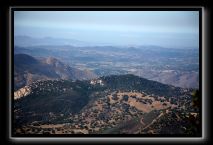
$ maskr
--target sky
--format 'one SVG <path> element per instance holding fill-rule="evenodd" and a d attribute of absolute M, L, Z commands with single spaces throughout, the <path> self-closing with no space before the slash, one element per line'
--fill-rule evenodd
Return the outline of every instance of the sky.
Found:
<path fill-rule="evenodd" d="M 199 48 L 199 11 L 14 11 L 14 36 L 27 36 L 39 38 L 46 37 L 74 39 L 95 44 L 99 44 L 122 45 L 122 46 L 129 45 L 135 46 L 136 45 L 155 45 L 170 48 Z"/>

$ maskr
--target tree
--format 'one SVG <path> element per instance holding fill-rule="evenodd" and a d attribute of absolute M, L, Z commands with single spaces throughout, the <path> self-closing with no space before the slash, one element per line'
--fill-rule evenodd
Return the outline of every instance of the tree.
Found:
<path fill-rule="evenodd" d="M 196 109 L 194 110 L 198 110 L 199 112 L 201 105 L 201 98 L 200 91 L 198 90 L 196 90 L 192 92 L 192 106 Z"/>

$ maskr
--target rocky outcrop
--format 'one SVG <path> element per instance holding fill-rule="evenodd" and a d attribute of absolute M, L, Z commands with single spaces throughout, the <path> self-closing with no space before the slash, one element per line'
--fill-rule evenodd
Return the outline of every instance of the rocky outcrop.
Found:
<path fill-rule="evenodd" d="M 14 93 L 14 99 L 16 100 L 26 96 L 30 94 L 31 92 L 31 88 L 28 86 L 26 86 L 20 89 L 15 92 Z"/>

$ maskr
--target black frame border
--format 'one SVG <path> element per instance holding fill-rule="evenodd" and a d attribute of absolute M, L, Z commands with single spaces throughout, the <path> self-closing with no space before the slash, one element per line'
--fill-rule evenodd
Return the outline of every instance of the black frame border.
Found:
<path fill-rule="evenodd" d="M 102 6 L 104 7 L 99 6 L 91 7 L 81 7 L 75 7 L 39 7 L 34 7 L 36 8 L 30 7 L 12 7 L 10 8 L 11 14 L 11 34 L 10 32 L 11 38 L 11 54 L 9 54 L 13 57 L 10 58 L 12 66 L 11 71 L 12 75 L 11 79 L 12 79 L 11 85 L 12 89 L 11 97 L 13 97 L 13 85 L 14 79 L 13 81 L 14 72 L 14 68 L 13 64 L 14 62 L 13 58 L 14 54 L 14 42 L 13 38 L 14 34 L 14 25 L 13 27 L 14 21 L 14 11 L 199 11 L 199 89 L 202 95 L 202 67 L 202 56 L 203 44 L 202 39 L 203 31 L 202 26 L 203 28 L 203 21 L 202 23 L 203 17 L 203 12 L 201 7 L 185 7 L 181 8 L 177 7 L 160 7 L 162 8 L 156 7 L 127 7 L 122 7 L 124 6 L 118 7 L 110 7 Z M 142 135 L 136 136 L 138 135 L 126 135 L 124 134 L 116 136 L 102 135 L 98 135 L 94 136 L 93 134 L 89 135 L 76 135 L 72 134 L 71 136 L 69 135 L 53 135 L 49 136 L 39 135 L 29 135 L 14 136 L 14 134 L 12 134 L 12 138 L 15 137 L 32 137 L 36 139 L 38 137 L 52 137 L 50 138 L 59 137 L 68 137 L 70 138 L 75 137 L 79 137 L 80 140 L 82 136 L 83 137 L 112 137 L 119 137 L 126 138 L 124 137 L 139 138 L 148 137 L 152 140 L 152 137 L 159 137 L 159 138 L 163 137 L 167 137 L 171 138 L 175 137 L 178 139 L 182 137 L 185 138 L 191 137 L 192 136 L 179 135 L 181 136 L 173 135 L 153 135 L 155 136 L 146 135 L 140 136 Z M 201 116 L 203 116 L 202 112 L 203 108 L 203 106 L 202 105 Z M 13 118 L 13 113 L 11 113 L 11 118 Z M 13 105 L 13 98 L 12 100 L 12 107 Z M 12 126 L 11 130 L 12 128 L 13 130 L 13 124 Z M 203 124 L 203 122 L 200 123 Z M 203 100 L 203 95 L 202 98 Z"/>

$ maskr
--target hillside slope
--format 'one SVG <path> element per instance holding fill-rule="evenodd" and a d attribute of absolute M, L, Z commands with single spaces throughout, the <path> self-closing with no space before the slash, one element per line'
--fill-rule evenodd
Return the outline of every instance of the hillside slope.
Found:
<path fill-rule="evenodd" d="M 68 118 L 70 114 L 83 112 L 85 111 L 92 110 L 88 112 L 93 112 L 94 102 L 100 99 L 101 100 L 109 105 L 109 94 L 113 94 L 115 92 L 126 92 L 131 94 L 132 91 L 135 91 L 144 95 L 150 95 L 156 98 L 157 102 L 158 108 L 166 108 L 162 106 L 163 102 L 159 102 L 158 98 L 164 96 L 164 100 L 168 101 L 170 97 L 175 96 L 176 98 L 173 97 L 173 100 L 185 95 L 190 95 L 188 90 L 177 88 L 152 81 L 132 75 L 122 75 L 120 76 L 113 76 L 103 77 L 96 79 L 80 81 L 59 80 L 55 80 L 37 81 L 27 86 L 27 92 L 22 94 L 17 92 L 22 91 L 23 93 L 23 88 L 15 92 L 15 104 L 16 117 L 19 125 L 25 123 L 29 123 L 35 121 L 51 121 L 55 123 L 55 119 L 63 122 L 63 119 Z M 149 108 L 141 108 L 140 102 L 138 102 L 139 106 L 138 105 L 139 110 L 152 110 L 151 105 L 144 105 Z M 50 114 L 54 114 L 58 117 L 53 118 Z M 150 97 L 146 96 L 148 98 L 141 102 L 148 101 Z M 167 108 L 172 104 L 167 103 Z M 108 105 L 107 110 L 111 108 Z M 135 99 L 132 98 L 133 103 Z M 45 116 L 46 119 L 42 118 Z M 132 95 L 128 96 L 132 97 Z M 123 101 L 125 102 L 125 98 Z M 123 106 L 124 108 L 127 106 Z M 63 114 L 63 116 L 59 115 Z M 16 95 L 19 94 L 19 96 Z"/>
<path fill-rule="evenodd" d="M 96 77 L 96 75 L 90 71 L 89 70 L 85 70 L 85 71 L 74 68 L 71 67 L 63 63 L 55 58 L 51 57 L 41 59 L 37 59 L 29 55 L 25 54 L 15 54 L 14 57 L 14 89 L 16 90 L 26 85 L 28 85 L 35 81 L 40 80 L 61 79 L 75 80 L 80 79 L 78 80 L 87 79 L 91 79 Z"/>

